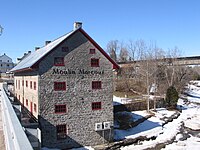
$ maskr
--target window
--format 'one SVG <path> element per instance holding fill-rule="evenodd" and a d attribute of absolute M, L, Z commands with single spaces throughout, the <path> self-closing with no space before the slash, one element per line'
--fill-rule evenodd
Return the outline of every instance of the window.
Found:
<path fill-rule="evenodd" d="M 26 81 L 26 87 L 28 87 L 28 81 Z"/>
<path fill-rule="evenodd" d="M 101 108 L 101 102 L 93 102 L 92 105 L 92 110 L 100 110 Z"/>
<path fill-rule="evenodd" d="M 36 82 L 34 82 L 34 90 L 36 90 Z"/>
<path fill-rule="evenodd" d="M 66 83 L 64 82 L 54 82 L 54 90 L 57 91 L 62 91 L 66 90 Z"/>
<path fill-rule="evenodd" d="M 24 80 L 22 80 L 22 86 L 24 86 Z"/>
<path fill-rule="evenodd" d="M 19 96 L 19 102 L 20 100 L 20 94 Z"/>
<path fill-rule="evenodd" d="M 18 89 L 20 89 L 20 80 L 18 80 Z"/>
<path fill-rule="evenodd" d="M 55 105 L 55 113 L 66 113 L 66 105 Z"/>
<path fill-rule="evenodd" d="M 34 104 L 34 112 L 36 112 L 36 104 Z"/>
<path fill-rule="evenodd" d="M 58 125 L 56 126 L 57 134 L 57 139 L 65 139 L 67 134 L 67 126 L 65 125 Z"/>
<path fill-rule="evenodd" d="M 57 66 L 64 66 L 64 57 L 55 57 L 54 60 L 54 65 Z"/>
<path fill-rule="evenodd" d="M 30 81 L 30 89 L 32 89 L 32 81 Z"/>
<path fill-rule="evenodd" d="M 67 47 L 62 47 L 62 52 L 68 52 L 69 48 Z"/>
<path fill-rule="evenodd" d="M 99 67 L 99 59 L 92 58 L 91 61 L 91 67 Z"/>
<path fill-rule="evenodd" d="M 16 81 L 16 90 L 17 88 L 17 79 Z"/>
<path fill-rule="evenodd" d="M 95 49 L 90 49 L 90 54 L 95 54 Z"/>
<path fill-rule="evenodd" d="M 101 89 L 102 87 L 101 81 L 92 81 L 92 89 Z"/>
<path fill-rule="evenodd" d="M 28 99 L 26 99 L 26 106 L 28 106 Z"/>
<path fill-rule="evenodd" d="M 9 64 L 7 64 L 7 67 L 9 67 Z"/>

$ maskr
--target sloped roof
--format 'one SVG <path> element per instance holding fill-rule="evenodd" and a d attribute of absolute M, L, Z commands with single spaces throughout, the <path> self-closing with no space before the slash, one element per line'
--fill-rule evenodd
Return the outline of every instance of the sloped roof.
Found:
<path fill-rule="evenodd" d="M 12 59 L 4 53 L 4 54 L 0 56 L 0 60 L 2 60 L 6 58 L 12 61 Z M 7 62 L 7 61 L 6 60 L 6 62 Z"/>
<path fill-rule="evenodd" d="M 81 28 L 77 28 L 79 29 L 74 30 L 67 34 L 55 40 L 43 47 L 33 52 L 16 65 L 13 69 L 10 70 L 10 72 L 18 72 L 26 70 L 32 69 L 33 66 L 44 57 L 52 50 L 57 46 L 63 41 L 66 39 L 78 30 L 82 33 L 98 48 L 107 59 L 109 59 L 112 64 L 114 69 L 118 69 L 119 67 L 108 55 L 91 37 Z"/>

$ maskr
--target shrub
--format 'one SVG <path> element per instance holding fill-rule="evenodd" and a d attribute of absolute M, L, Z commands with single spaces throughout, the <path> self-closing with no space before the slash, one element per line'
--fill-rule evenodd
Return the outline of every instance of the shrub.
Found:
<path fill-rule="evenodd" d="M 120 129 L 128 129 L 130 125 L 133 120 L 132 115 L 132 113 L 130 112 L 122 111 L 124 112 L 120 112 L 116 113 L 114 117 L 115 117 L 115 119 L 119 125 Z"/>
<path fill-rule="evenodd" d="M 171 86 L 167 89 L 166 96 L 165 100 L 167 107 L 176 107 L 177 102 L 179 97 L 178 94 L 178 93 L 175 87 L 173 86 Z"/>

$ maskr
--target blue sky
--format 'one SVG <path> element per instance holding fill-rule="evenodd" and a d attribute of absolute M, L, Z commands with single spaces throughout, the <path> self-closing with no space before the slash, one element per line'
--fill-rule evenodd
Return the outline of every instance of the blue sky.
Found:
<path fill-rule="evenodd" d="M 75 21 L 79 21 L 83 22 L 83 28 L 103 49 L 110 40 L 119 40 L 124 41 L 142 39 L 155 42 L 157 46 L 167 50 L 176 46 L 181 50 L 183 56 L 191 56 L 200 55 L 200 1 L 198 0 L 0 0 L 0 24 L 4 28 L 3 33 L 0 37 L 0 54 L 6 53 L 9 56 L 15 61 L 17 57 L 21 57 L 23 53 L 29 50 L 33 51 L 34 47 L 43 46 L 45 41 L 49 40 L 53 40 L 66 33 L 70 32 L 73 28 L 73 24 Z"/>

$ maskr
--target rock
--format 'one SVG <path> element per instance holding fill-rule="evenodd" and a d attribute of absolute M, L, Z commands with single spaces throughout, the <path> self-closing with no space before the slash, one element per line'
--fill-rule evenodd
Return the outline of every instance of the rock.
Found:
<path fill-rule="evenodd" d="M 178 141 L 182 141 L 180 140 L 184 137 L 183 136 L 180 132 L 178 135 L 177 133 L 175 140 Z"/>
<path fill-rule="evenodd" d="M 178 141 L 180 142 L 176 143 L 177 146 L 186 146 L 186 143 Z"/>

